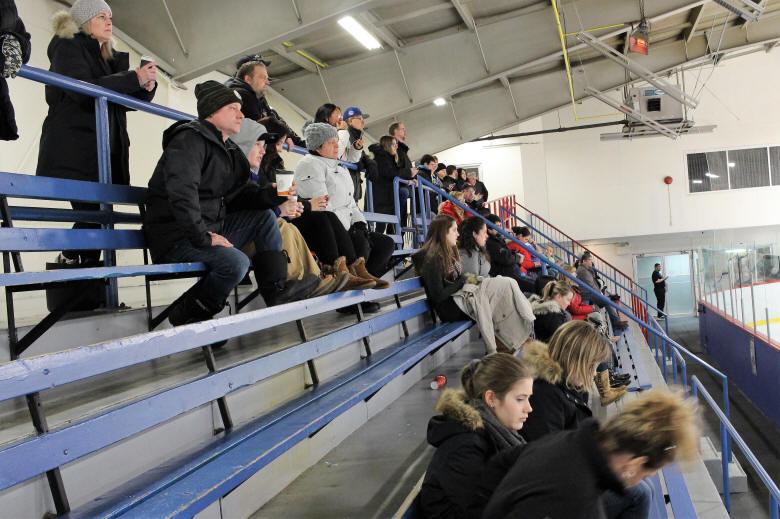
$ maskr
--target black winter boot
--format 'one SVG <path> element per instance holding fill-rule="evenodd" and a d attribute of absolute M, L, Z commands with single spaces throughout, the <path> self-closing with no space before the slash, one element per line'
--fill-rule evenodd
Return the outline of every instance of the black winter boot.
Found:
<path fill-rule="evenodd" d="M 172 308 L 169 314 L 168 319 L 172 326 L 177 326 L 194 323 L 210 319 L 224 308 L 224 304 L 218 308 L 214 308 L 198 299 L 197 291 L 190 291 Z"/>
<path fill-rule="evenodd" d="M 288 261 L 286 255 L 280 251 L 262 251 L 256 253 L 252 260 L 256 279 L 262 296 L 267 306 L 274 306 L 306 298 L 316 289 L 319 283 L 317 276 L 309 275 L 298 281 L 287 281 L 287 265 Z"/>

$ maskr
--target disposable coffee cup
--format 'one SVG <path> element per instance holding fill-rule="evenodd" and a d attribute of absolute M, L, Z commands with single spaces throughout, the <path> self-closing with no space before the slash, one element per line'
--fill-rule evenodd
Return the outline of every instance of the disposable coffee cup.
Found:
<path fill-rule="evenodd" d="M 293 172 L 282 170 L 276 172 L 277 195 L 282 196 L 289 196 L 291 187 L 292 187 L 294 175 Z"/>

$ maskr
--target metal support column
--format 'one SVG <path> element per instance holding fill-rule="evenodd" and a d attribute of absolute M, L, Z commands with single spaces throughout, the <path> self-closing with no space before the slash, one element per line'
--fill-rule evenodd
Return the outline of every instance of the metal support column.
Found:
<path fill-rule="evenodd" d="M 112 184 L 112 176 L 109 135 L 110 131 L 108 116 L 108 101 L 106 97 L 100 97 L 95 100 L 96 108 L 96 124 L 99 178 L 100 183 L 107 184 Z M 107 279 L 106 293 L 106 308 L 115 308 L 119 307 L 118 298 L 118 287 L 116 278 Z M 116 266 L 116 252 L 112 250 L 103 250 L 103 262 L 106 267 Z M 101 210 L 107 214 L 113 210 L 113 206 L 109 204 L 101 204 Z M 102 229 L 113 229 L 113 223 L 102 224 Z"/>
<path fill-rule="evenodd" d="M 320 381 L 313 359 L 307 360 L 307 366 L 312 382 L 312 386 L 319 385 Z M 296 323 L 302 342 L 308 342 L 308 336 L 302 320 L 298 319 Z"/>
<path fill-rule="evenodd" d="M 218 407 L 223 424 L 224 430 L 228 430 L 232 429 L 233 425 L 232 417 L 231 417 L 227 402 L 226 397 L 221 397 L 217 399 Z M 205 360 L 210 373 L 214 373 L 217 371 L 215 358 L 213 352 L 212 345 L 207 345 L 202 348 Z M 216 430 L 215 433 L 223 432 L 220 430 Z"/>

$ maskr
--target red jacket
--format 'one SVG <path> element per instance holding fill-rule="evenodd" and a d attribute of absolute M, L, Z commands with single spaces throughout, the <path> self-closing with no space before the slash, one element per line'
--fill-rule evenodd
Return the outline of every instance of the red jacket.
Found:
<path fill-rule="evenodd" d="M 461 222 L 470 216 L 470 213 L 467 213 L 448 200 L 439 205 L 438 212 L 439 215 L 445 215 L 450 217 L 454 219 L 457 225 L 460 225 Z"/>
<path fill-rule="evenodd" d="M 522 260 L 520 264 L 521 271 L 525 274 L 527 274 L 529 270 L 535 268 L 536 266 L 533 260 L 531 253 L 517 243 L 510 241 L 508 244 L 508 248 L 514 252 L 522 255 Z"/>
<path fill-rule="evenodd" d="M 571 315 L 573 320 L 586 320 L 587 315 L 595 311 L 594 307 L 590 305 L 586 305 L 582 303 L 583 299 L 577 287 L 573 287 L 573 292 L 574 296 L 567 309 L 567 310 Z"/>

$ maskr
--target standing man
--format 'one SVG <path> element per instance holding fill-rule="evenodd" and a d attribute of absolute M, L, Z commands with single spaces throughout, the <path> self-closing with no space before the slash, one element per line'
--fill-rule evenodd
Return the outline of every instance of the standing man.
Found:
<path fill-rule="evenodd" d="M 0 140 L 15 140 L 19 137 L 13 107 L 11 103 L 9 90 L 6 79 L 14 78 L 23 64 L 29 60 L 31 51 L 30 40 L 30 35 L 26 32 L 25 27 L 18 15 L 14 0 L 0 0 Z"/>
<path fill-rule="evenodd" d="M 482 203 L 487 203 L 489 194 L 485 184 L 477 179 L 477 173 L 473 171 L 469 171 L 467 174 L 467 185 L 474 187 L 475 195 L 475 200 Z"/>
<path fill-rule="evenodd" d="M 339 159 L 348 162 L 358 164 L 359 170 L 350 169 L 349 171 L 354 186 L 353 197 L 357 203 L 363 196 L 363 181 L 360 175 L 361 171 L 365 171 L 365 177 L 373 183 L 378 177 L 378 172 L 376 162 L 365 154 L 364 149 L 367 148 L 364 138 L 365 119 L 370 116 L 364 113 L 357 107 L 348 107 L 343 113 L 343 120 L 347 125 L 345 129 L 338 130 L 339 146 Z"/>
<path fill-rule="evenodd" d="M 667 289 L 666 281 L 669 275 L 665 276 L 661 273 L 662 268 L 660 263 L 656 263 L 651 277 L 654 292 L 657 302 L 658 313 L 657 318 L 662 319 L 666 319 L 666 313 L 664 312 L 666 291 Z"/>
<path fill-rule="evenodd" d="M 286 143 L 291 151 L 293 144 L 305 147 L 305 142 L 294 132 L 284 120 L 269 104 L 265 96 L 271 81 L 267 68 L 272 62 L 263 59 L 261 55 L 255 54 L 241 58 L 236 65 L 237 71 L 234 77 L 227 80 L 224 85 L 234 90 L 241 96 L 242 104 L 242 111 L 245 117 L 257 122 L 261 119 L 270 116 L 282 121 L 287 128 L 288 142 Z"/>

